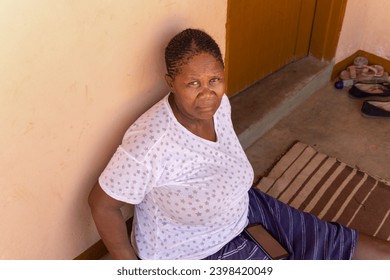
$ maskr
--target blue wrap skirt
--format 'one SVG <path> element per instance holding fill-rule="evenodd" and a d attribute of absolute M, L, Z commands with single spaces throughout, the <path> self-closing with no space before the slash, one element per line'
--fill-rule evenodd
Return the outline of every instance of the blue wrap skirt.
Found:
<path fill-rule="evenodd" d="M 248 214 L 249 224 L 262 224 L 267 231 L 291 254 L 287 259 L 306 260 L 323 260 L 330 259 L 334 260 L 351 259 L 354 252 L 357 241 L 358 235 L 357 231 L 336 223 L 322 221 L 318 218 L 308 213 L 303 212 L 283 203 L 255 188 L 249 189 L 249 209 Z M 204 259 L 215 260 L 266 260 L 270 258 L 244 231 L 228 243 L 217 252 Z"/>

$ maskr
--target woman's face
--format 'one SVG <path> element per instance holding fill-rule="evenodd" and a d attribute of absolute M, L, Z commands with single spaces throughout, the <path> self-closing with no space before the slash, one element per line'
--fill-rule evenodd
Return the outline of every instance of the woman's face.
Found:
<path fill-rule="evenodd" d="M 175 104 L 179 113 L 188 119 L 193 120 L 205 120 L 213 118 L 213 117 L 221 102 L 222 97 L 225 92 L 225 72 L 222 64 L 211 55 L 207 53 L 200 53 L 189 60 L 185 65 L 181 66 L 181 71 L 173 78 L 167 75 L 166 78 L 168 84 L 173 94 Z"/>

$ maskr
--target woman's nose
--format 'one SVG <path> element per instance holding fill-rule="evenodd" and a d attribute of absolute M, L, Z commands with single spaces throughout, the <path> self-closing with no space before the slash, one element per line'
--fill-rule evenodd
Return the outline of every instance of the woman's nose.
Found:
<path fill-rule="evenodd" d="M 202 87 L 201 93 L 205 96 L 212 95 L 214 91 L 213 90 L 209 84 L 204 84 Z"/>

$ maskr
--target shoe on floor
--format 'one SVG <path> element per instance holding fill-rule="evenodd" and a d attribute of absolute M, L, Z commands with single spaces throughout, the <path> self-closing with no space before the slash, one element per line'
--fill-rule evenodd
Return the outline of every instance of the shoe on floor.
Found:
<path fill-rule="evenodd" d="M 390 101 L 383 101 L 371 100 L 368 100 L 364 101 L 362 106 L 361 111 L 364 116 L 371 117 L 390 117 Z"/>
<path fill-rule="evenodd" d="M 355 83 L 357 84 L 353 85 L 349 91 L 350 96 L 357 98 L 361 98 L 377 96 L 385 97 L 390 96 L 390 84 L 388 83 L 369 84 L 363 83 Z"/>

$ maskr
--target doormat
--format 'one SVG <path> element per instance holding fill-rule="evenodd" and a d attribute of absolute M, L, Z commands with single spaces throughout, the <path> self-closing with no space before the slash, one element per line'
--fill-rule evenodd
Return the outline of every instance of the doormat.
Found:
<path fill-rule="evenodd" d="M 376 179 L 362 171 L 348 165 L 334 158 L 319 152 L 310 146 L 298 141 L 278 160 L 266 176 L 262 177 L 257 185 L 262 191 L 298 209 L 315 215 L 323 220 L 336 222 L 388 241 L 390 240 L 390 185 Z"/>

